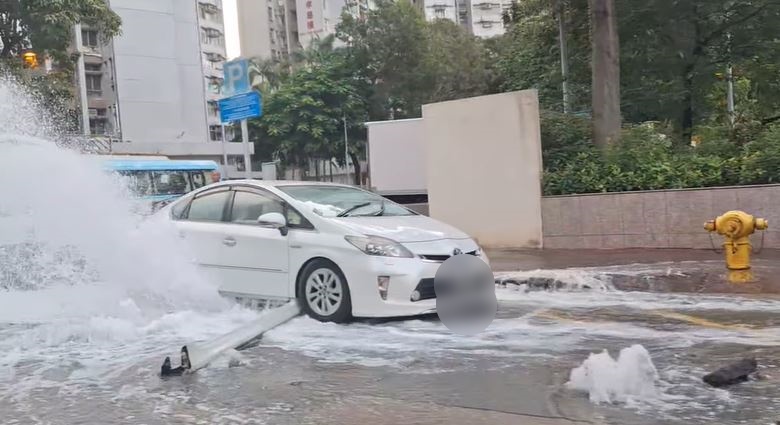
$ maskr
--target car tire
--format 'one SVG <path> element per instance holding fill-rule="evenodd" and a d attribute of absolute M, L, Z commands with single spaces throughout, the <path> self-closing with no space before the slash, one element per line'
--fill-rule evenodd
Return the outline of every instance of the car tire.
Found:
<path fill-rule="evenodd" d="M 307 264 L 300 274 L 298 285 L 299 301 L 304 312 L 311 317 L 322 322 L 332 322 L 341 323 L 349 321 L 352 317 L 351 313 L 352 309 L 349 287 L 346 278 L 340 269 L 332 262 L 322 259 L 317 259 Z"/>

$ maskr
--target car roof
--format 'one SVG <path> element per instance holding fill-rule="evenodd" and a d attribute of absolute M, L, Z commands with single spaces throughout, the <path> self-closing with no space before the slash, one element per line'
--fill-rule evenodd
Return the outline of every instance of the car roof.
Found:
<path fill-rule="evenodd" d="M 307 181 L 276 180 L 241 179 L 236 179 L 234 180 L 225 180 L 218 183 L 218 185 L 245 184 L 260 187 L 274 187 L 272 188 L 287 186 L 328 186 L 353 187 L 353 186 L 342 184 L 329 182 Z"/>

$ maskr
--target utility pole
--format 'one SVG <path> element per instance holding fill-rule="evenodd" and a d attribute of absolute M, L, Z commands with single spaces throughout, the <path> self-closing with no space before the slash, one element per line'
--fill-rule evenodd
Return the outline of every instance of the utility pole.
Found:
<path fill-rule="evenodd" d="M 735 122 L 735 112 L 734 95 L 733 72 L 733 67 L 731 61 L 731 39 L 732 37 L 731 33 L 727 33 L 728 64 L 726 73 L 727 85 L 727 111 L 730 124 L 733 126 Z"/>
<path fill-rule="evenodd" d="M 559 40 L 559 45 L 561 60 L 562 89 L 563 101 L 563 112 L 567 114 L 571 113 L 571 101 L 568 82 L 569 78 L 569 67 L 566 37 L 565 18 L 565 6 L 563 0 L 558 0 L 558 18 Z"/>
<path fill-rule="evenodd" d="M 343 117 L 344 137 L 345 148 L 344 153 L 344 165 L 346 174 L 347 182 L 349 182 L 350 173 L 348 164 L 349 156 L 348 142 L 348 138 L 347 123 L 346 116 L 344 113 Z"/>

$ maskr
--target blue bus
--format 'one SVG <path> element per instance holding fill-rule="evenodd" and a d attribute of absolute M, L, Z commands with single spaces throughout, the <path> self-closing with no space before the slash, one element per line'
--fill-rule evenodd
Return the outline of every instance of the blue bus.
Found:
<path fill-rule="evenodd" d="M 194 160 L 146 159 L 139 158 L 121 159 L 114 158 L 104 161 L 104 167 L 109 171 L 114 172 L 128 179 L 130 188 L 134 194 L 143 200 L 151 202 L 154 210 L 191 191 L 221 180 L 218 164 L 214 161 L 202 160 Z"/>

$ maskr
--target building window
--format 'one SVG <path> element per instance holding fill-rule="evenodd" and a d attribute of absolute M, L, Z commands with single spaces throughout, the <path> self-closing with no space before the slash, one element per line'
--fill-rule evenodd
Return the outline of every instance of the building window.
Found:
<path fill-rule="evenodd" d="M 222 80 L 223 79 L 215 77 L 212 77 L 208 78 L 208 88 L 210 92 L 216 94 L 220 94 L 221 92 Z"/>
<path fill-rule="evenodd" d="M 273 9 L 270 7 L 268 7 L 268 18 L 269 22 L 274 22 L 274 16 Z"/>
<path fill-rule="evenodd" d="M 219 112 L 218 103 L 215 101 L 209 101 L 207 105 L 208 105 L 208 112 L 209 116 L 214 117 L 218 116 Z"/>
<path fill-rule="evenodd" d="M 224 47 L 224 37 L 222 33 L 218 30 L 213 28 L 201 28 L 201 42 L 204 44 L 217 46 Z"/>
<path fill-rule="evenodd" d="M 221 126 L 217 125 L 213 125 L 209 126 L 209 132 L 210 140 L 213 141 L 222 141 Z"/>
<path fill-rule="evenodd" d="M 98 39 L 98 32 L 94 30 L 82 30 L 82 44 L 84 47 L 97 48 L 99 44 Z"/>
<path fill-rule="evenodd" d="M 85 80 L 88 94 L 93 95 L 102 95 L 102 87 L 101 85 L 102 75 L 98 74 L 91 74 L 87 73 L 85 76 Z"/>
<path fill-rule="evenodd" d="M 204 3 L 199 4 L 200 11 L 200 15 L 202 19 L 206 20 L 219 21 L 221 17 L 221 10 L 216 6 L 212 4 Z"/>
<path fill-rule="evenodd" d="M 102 64 L 89 63 L 85 63 L 85 72 L 90 73 L 100 73 L 102 72 L 101 67 L 102 69 Z"/>
<path fill-rule="evenodd" d="M 89 108 L 89 117 L 90 133 L 94 135 L 105 135 L 107 132 L 107 110 L 103 108 L 104 109 Z"/>
<path fill-rule="evenodd" d="M 445 17 L 445 10 L 442 8 L 439 8 L 435 9 L 435 17 L 438 19 L 444 19 Z"/>

